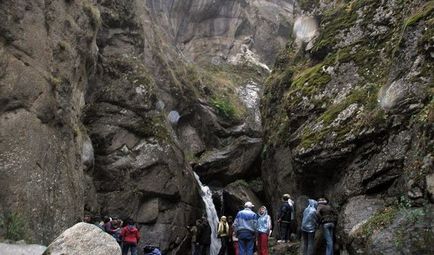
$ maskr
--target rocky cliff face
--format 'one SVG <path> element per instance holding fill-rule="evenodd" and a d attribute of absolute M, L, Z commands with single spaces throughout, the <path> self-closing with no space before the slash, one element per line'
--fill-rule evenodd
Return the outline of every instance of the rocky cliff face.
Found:
<path fill-rule="evenodd" d="M 276 62 L 274 69 L 266 84 L 262 110 L 265 134 L 265 155 L 262 172 L 269 198 L 279 199 L 274 195 L 286 192 L 296 195 L 300 210 L 305 197 L 327 196 L 341 211 L 338 229 L 338 239 L 341 251 L 346 251 L 350 254 L 394 254 L 400 251 L 406 254 L 427 254 L 432 252 L 433 229 L 432 194 L 433 156 L 433 72 L 433 1 L 300 1 L 304 21 L 294 28 L 294 36 Z"/>
<path fill-rule="evenodd" d="M 259 99 L 261 92 L 261 78 L 268 74 L 268 67 L 261 62 L 271 61 L 278 48 L 288 35 L 288 26 L 292 17 L 289 3 L 277 1 L 267 3 L 268 8 L 274 8 L 280 16 L 270 17 L 270 10 L 265 14 L 258 13 L 260 0 L 252 4 L 242 1 L 189 1 L 101 1 L 98 6 L 103 24 L 97 37 L 99 52 L 97 73 L 89 83 L 86 98 L 87 110 L 84 124 L 89 130 L 91 144 L 95 154 L 95 163 L 85 170 L 86 182 L 89 191 L 86 195 L 85 211 L 124 217 L 133 216 L 142 226 L 141 231 L 146 242 L 160 244 L 163 250 L 182 255 L 188 243 L 186 227 L 203 214 L 191 165 L 206 183 L 213 182 L 213 186 L 222 188 L 240 178 L 253 179 L 259 176 L 259 168 L 254 166 L 262 147 Z M 260 42 L 271 36 L 279 38 L 262 51 L 261 43 L 255 44 L 255 38 Z M 269 32 L 265 33 L 251 26 L 245 27 L 250 21 Z M 283 9 L 278 6 L 279 2 L 287 4 L 289 8 Z"/>
<path fill-rule="evenodd" d="M 22 226 L 29 240 L 47 244 L 85 213 L 134 218 L 139 223 L 145 242 L 158 244 L 169 254 L 186 254 L 189 244 L 186 227 L 204 213 L 192 169 L 216 191 L 216 204 L 220 213 L 231 214 L 247 199 L 259 204 L 267 200 L 275 213 L 282 193 L 289 192 L 295 196 L 300 213 L 306 197 L 328 196 L 340 212 L 337 240 L 342 253 L 361 254 L 428 253 L 432 239 L 433 165 L 433 1 L 372 1 L 212 0 L 125 1 L 55 0 L 45 1 L 0 1 L 0 133 L 0 184 L 3 189 L 0 195 L 0 238 L 7 222 Z M 269 66 L 276 61 L 271 75 Z"/>
<path fill-rule="evenodd" d="M 146 242 L 160 244 L 164 251 L 183 255 L 188 244 L 186 227 L 203 213 L 191 165 L 206 183 L 210 183 L 235 201 L 255 196 L 263 192 L 258 180 L 260 173 L 258 157 L 262 147 L 262 128 L 258 106 L 262 90 L 262 79 L 270 72 L 267 65 L 272 64 L 279 49 L 285 44 L 292 25 L 293 2 L 281 0 L 267 1 L 142 1 L 128 0 L 78 1 L 59 0 L 55 1 L 1 1 L 0 6 L 0 36 L 1 133 L 1 186 L 5 189 L 0 196 L 1 224 L 7 220 L 23 223 L 29 240 L 47 244 L 58 234 L 86 213 L 126 217 L 137 219 Z M 237 179 L 246 179 L 241 188 L 237 186 Z"/>
<path fill-rule="evenodd" d="M 19 219 L 26 227 L 26 235 L 34 241 L 48 243 L 60 231 L 71 225 L 76 219 L 81 217 L 84 203 L 83 198 L 84 187 L 81 159 L 82 145 L 87 133 L 80 121 L 84 104 L 84 96 L 88 79 L 94 70 L 97 50 L 95 38 L 99 23 L 99 12 L 90 1 L 0 1 L 0 127 L 1 133 L 0 156 L 0 184 L 2 191 L 0 197 L 0 214 Z"/>

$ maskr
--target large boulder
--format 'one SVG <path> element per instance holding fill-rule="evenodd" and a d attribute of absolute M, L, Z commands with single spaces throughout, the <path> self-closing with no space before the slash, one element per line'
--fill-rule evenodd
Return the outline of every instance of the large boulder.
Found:
<path fill-rule="evenodd" d="M 106 233 L 98 227 L 94 225 L 85 223 L 77 223 L 76 225 L 66 230 L 51 243 L 43 255 L 60 255 L 65 254 L 88 255 L 104 255 L 109 254 L 114 255 L 121 254 L 121 249 L 119 245 L 113 237 Z"/>
<path fill-rule="evenodd" d="M 224 184 L 232 182 L 239 178 L 253 176 L 258 174 L 255 170 L 254 164 L 260 154 L 262 147 L 262 138 L 253 138 L 245 136 L 242 136 L 229 145 L 221 149 L 217 149 L 208 152 L 202 156 L 198 163 L 194 168 L 195 172 L 206 182 L 213 180 L 217 180 Z"/>
<path fill-rule="evenodd" d="M 40 255 L 45 251 L 47 247 L 41 245 L 31 244 L 18 244 L 0 243 L 0 254 L 5 255 Z"/>
<path fill-rule="evenodd" d="M 260 200 L 250 188 L 248 184 L 243 180 L 239 180 L 226 186 L 223 191 L 224 200 L 225 212 L 235 215 L 238 210 L 243 207 L 244 203 L 248 201 L 252 202 L 255 206 L 255 209 L 259 209 L 260 206 L 264 205 Z"/>
<path fill-rule="evenodd" d="M 342 213 L 339 218 L 339 225 L 342 229 L 345 236 L 349 237 L 353 236 L 356 231 L 361 227 L 361 223 L 365 222 L 373 215 L 385 207 L 384 203 L 381 199 L 377 198 L 372 198 L 364 196 L 359 196 L 350 199 L 348 203 L 343 207 Z"/>

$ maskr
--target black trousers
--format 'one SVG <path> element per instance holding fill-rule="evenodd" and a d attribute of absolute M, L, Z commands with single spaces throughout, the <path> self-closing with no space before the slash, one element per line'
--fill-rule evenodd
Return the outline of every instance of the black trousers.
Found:
<path fill-rule="evenodd" d="M 280 225 L 280 239 L 286 241 L 288 241 L 290 236 L 291 224 L 290 222 L 281 222 Z"/>
<path fill-rule="evenodd" d="M 221 241 L 221 249 L 219 251 L 218 255 L 225 255 L 228 248 L 228 236 L 222 236 L 224 237 L 220 237 Z"/>

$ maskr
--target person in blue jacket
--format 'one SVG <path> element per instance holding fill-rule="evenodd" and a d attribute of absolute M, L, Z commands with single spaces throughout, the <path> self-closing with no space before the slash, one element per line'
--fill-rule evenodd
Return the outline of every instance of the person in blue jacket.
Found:
<path fill-rule="evenodd" d="M 303 237 L 303 255 L 313 255 L 314 253 L 314 242 L 315 232 L 318 227 L 318 219 L 317 210 L 316 210 L 318 205 L 317 201 L 312 199 L 308 199 L 308 205 L 305 209 L 303 213 L 302 224 L 301 228 Z"/>
<path fill-rule="evenodd" d="M 249 201 L 244 204 L 244 209 L 238 212 L 235 219 L 233 226 L 236 233 L 236 237 L 238 238 L 239 246 L 239 255 L 253 255 L 255 236 L 256 231 L 258 223 L 258 217 L 256 213 L 251 210 L 255 206 Z"/>

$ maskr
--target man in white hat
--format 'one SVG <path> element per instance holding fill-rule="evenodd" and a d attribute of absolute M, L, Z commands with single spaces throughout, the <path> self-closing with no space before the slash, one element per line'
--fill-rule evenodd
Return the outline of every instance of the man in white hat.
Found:
<path fill-rule="evenodd" d="M 239 211 L 235 219 L 233 226 L 236 233 L 236 237 L 238 238 L 239 246 L 239 255 L 253 255 L 254 243 L 255 238 L 255 234 L 257 227 L 257 221 L 258 217 L 256 213 L 251 210 L 255 206 L 249 201 L 245 203 L 243 210 Z"/>

